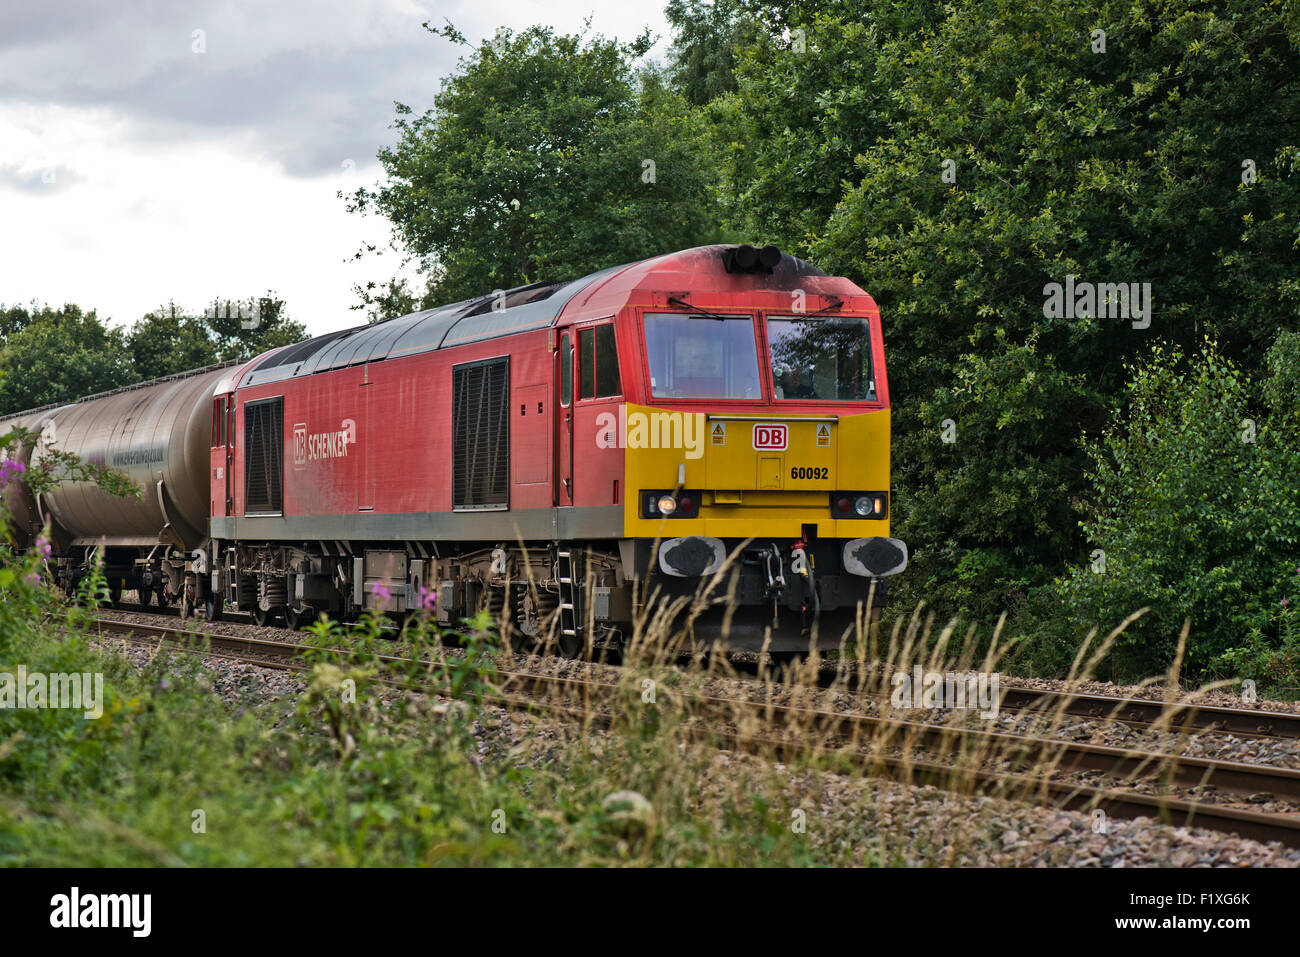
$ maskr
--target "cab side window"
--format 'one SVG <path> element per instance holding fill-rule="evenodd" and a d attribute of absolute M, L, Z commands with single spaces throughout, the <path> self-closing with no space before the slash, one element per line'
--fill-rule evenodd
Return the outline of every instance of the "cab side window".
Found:
<path fill-rule="evenodd" d="M 561 380 L 561 406 L 568 406 L 571 400 L 572 384 L 572 352 L 570 346 L 569 334 L 565 333 L 561 338 L 560 346 Z"/>
<path fill-rule="evenodd" d="M 614 325 L 606 323 L 592 328 L 583 329 L 579 331 L 580 359 L 580 398 L 601 398 L 621 395 L 621 388 Z"/>

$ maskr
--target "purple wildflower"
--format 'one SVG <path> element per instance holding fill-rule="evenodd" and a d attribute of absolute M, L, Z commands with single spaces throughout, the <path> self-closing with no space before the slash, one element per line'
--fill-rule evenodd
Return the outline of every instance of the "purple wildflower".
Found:
<path fill-rule="evenodd" d="M 0 462 L 0 490 L 6 487 L 18 476 L 25 472 L 25 463 L 12 459 L 5 459 Z"/>
<path fill-rule="evenodd" d="M 1280 602 L 1280 605 L 1284 608 L 1288 607 L 1289 602 L 1287 597 L 1283 597 Z"/>
<path fill-rule="evenodd" d="M 381 601 L 386 601 L 390 599 L 391 595 L 390 591 L 386 588 L 382 582 L 376 581 L 372 587 L 372 594 Z"/>
<path fill-rule="evenodd" d="M 432 611 L 436 609 L 437 596 L 436 591 L 420 585 L 418 592 L 418 598 L 419 608 L 423 611 Z"/>

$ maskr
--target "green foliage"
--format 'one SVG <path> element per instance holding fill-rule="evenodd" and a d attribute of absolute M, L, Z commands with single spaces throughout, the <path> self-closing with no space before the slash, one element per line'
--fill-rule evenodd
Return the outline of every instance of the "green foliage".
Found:
<path fill-rule="evenodd" d="M 909 515 L 908 533 L 917 547 L 907 575 L 911 594 L 946 594 L 963 615 L 978 621 L 992 621 L 1003 611 L 1014 611 L 1024 599 L 1028 588 L 1054 573 L 1060 555 L 1073 549 L 1077 516 L 1066 493 L 1074 478 L 1070 471 L 1076 437 L 1056 425 L 1061 408 L 1087 393 L 1086 382 L 1060 368 L 1057 358 L 1040 350 L 1037 335 L 1018 345 L 1001 332 L 992 337 L 989 352 L 964 354 L 955 361 L 951 382 L 920 403 L 917 427 L 899 432 L 893 453 L 899 508 Z M 921 485 L 931 475 L 932 486 Z M 924 488 L 924 498 L 913 490 Z"/>
<path fill-rule="evenodd" d="M 756 37 L 758 26 L 745 10 L 743 0 L 669 0 L 665 9 L 665 17 L 674 29 L 668 73 L 671 84 L 693 105 L 699 106 L 736 89 L 735 71 L 736 49 Z"/>
<path fill-rule="evenodd" d="M 271 349 L 300 342 L 307 338 L 305 326 L 291 318 L 285 308 L 285 303 L 277 297 L 274 291 L 267 291 L 264 295 L 243 300 L 219 300 L 205 311 L 202 322 L 216 343 L 217 361 L 242 360 L 251 358 Z"/>
<path fill-rule="evenodd" d="M 1293 271 L 1300 206 L 1296 168 L 1300 73 L 1293 11 L 1282 2 L 1193 5 L 1167 0 L 1135 5 L 1109 0 L 1043 7 L 1004 0 L 968 0 L 940 7 L 846 1 L 751 5 L 768 32 L 739 55 L 736 93 L 710 104 L 716 139 L 729 158 L 730 229 L 776 241 L 833 272 L 854 278 L 878 300 L 885 318 L 895 437 L 896 533 L 912 542 L 916 570 L 895 583 L 896 608 L 923 597 L 944 613 L 978 614 L 1043 582 L 1082 556 L 1077 507 L 1087 494 L 1086 459 L 1077 438 L 1099 429 L 1124 392 L 1125 366 L 1161 340 L 1191 349 L 1210 332 L 1228 358 L 1257 369 L 1278 328 L 1295 328 L 1300 289 Z M 1091 282 L 1150 282 L 1156 304 L 1151 327 L 1135 330 L 1127 320 L 1044 317 L 1044 286 L 1069 274 Z M 953 419 L 960 437 L 951 447 L 937 444 L 938 423 Z M 1093 52 L 1093 30 L 1106 30 L 1106 52 Z M 1244 182 L 1244 160 L 1253 160 L 1256 177 Z M 798 29 L 807 47 L 795 52 Z"/>
<path fill-rule="evenodd" d="M 140 319 L 131 329 L 129 338 L 136 374 L 141 380 L 153 379 L 213 364 L 218 361 L 218 346 L 201 319 L 186 315 L 172 302 Z"/>
<path fill-rule="evenodd" d="M 1279 648 L 1296 640 L 1287 605 L 1300 599 L 1300 496 L 1294 480 L 1300 469 L 1295 406 L 1262 415 L 1252 411 L 1252 383 L 1211 343 L 1191 362 L 1172 349 L 1155 349 L 1149 361 L 1128 368 L 1127 407 L 1087 449 L 1092 498 L 1083 527 L 1094 559 L 1073 569 L 1046 592 L 1050 601 L 1061 601 L 1078 621 L 1108 628 L 1136 608 L 1149 605 L 1152 612 L 1122 635 L 1111 658 L 1114 668 L 1127 677 L 1145 676 L 1170 659 L 1183 620 L 1191 620 L 1186 663 L 1194 671 L 1217 673 L 1242 660 L 1241 648 Z M 1295 333 L 1282 336 L 1269 357 L 1275 374 L 1261 389 L 1268 396 L 1293 388 L 1299 371 Z"/>
<path fill-rule="evenodd" d="M 717 234 L 707 127 L 686 101 L 650 70 L 634 79 L 630 64 L 649 46 L 646 37 L 626 46 L 599 37 L 559 36 L 547 28 L 534 27 L 516 34 L 503 28 L 460 61 L 459 72 L 445 81 L 429 110 L 417 116 L 410 106 L 398 105 L 398 142 L 378 154 L 389 179 L 373 189 L 359 189 L 349 200 L 351 211 L 380 213 L 392 223 L 394 242 L 422 261 L 440 302 L 465 298 L 544 279 L 574 278 L 606 267 L 705 242 Z M 449 27 L 437 32 L 460 43 L 464 39 Z"/>
<path fill-rule="evenodd" d="M 353 286 L 359 301 L 350 307 L 355 310 L 364 310 L 369 323 L 377 323 L 437 306 L 435 291 L 427 286 L 423 291 L 413 290 L 408 279 L 395 277 L 382 284 L 370 280 L 363 286 Z"/>
<path fill-rule="evenodd" d="M 134 381 L 134 369 L 130 349 L 122 330 L 108 328 L 93 311 L 83 312 L 79 306 L 69 304 L 58 309 L 44 307 L 30 311 L 18 310 L 10 311 L 13 333 L 6 338 L 0 351 L 0 415 L 58 402 L 65 402 Z"/>
<path fill-rule="evenodd" d="M 88 395 L 229 360 L 250 358 L 269 349 L 302 341 L 307 337 L 305 326 L 289 317 L 282 302 L 270 291 L 262 297 L 222 303 L 202 316 L 188 315 L 173 302 L 150 312 L 128 330 L 107 326 L 95 313 L 70 304 L 58 309 L 38 305 L 0 309 L 0 417 L 47 404 L 69 402 Z"/>

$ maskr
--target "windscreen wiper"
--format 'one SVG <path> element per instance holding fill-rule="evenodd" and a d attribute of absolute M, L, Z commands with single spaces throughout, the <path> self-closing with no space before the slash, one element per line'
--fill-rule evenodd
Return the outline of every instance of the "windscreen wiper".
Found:
<path fill-rule="evenodd" d="M 684 300 L 678 297 L 672 296 L 667 300 L 670 305 L 678 305 L 699 313 L 705 316 L 721 319 L 733 319 L 739 317 L 733 314 L 725 314 L 715 312 L 695 306 Z"/>

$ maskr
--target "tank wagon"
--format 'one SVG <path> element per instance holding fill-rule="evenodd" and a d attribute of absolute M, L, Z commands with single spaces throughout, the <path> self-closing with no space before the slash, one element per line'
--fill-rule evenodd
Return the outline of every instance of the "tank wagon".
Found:
<path fill-rule="evenodd" d="M 907 564 L 906 545 L 890 537 L 889 396 L 879 310 L 863 289 L 770 247 L 707 246 L 614 268 L 572 282 L 539 283 L 308 340 L 230 367 L 143 385 L 60 408 L 50 418 L 60 448 L 127 471 L 145 489 L 142 502 L 123 504 L 83 486 L 70 486 L 37 503 L 33 515 L 53 525 L 61 577 L 73 582 L 100 548 L 121 588 L 162 588 L 214 620 L 230 607 L 297 626 L 323 612 L 346 618 L 372 607 L 400 616 L 425 605 L 449 623 L 486 608 L 524 641 L 554 633 L 564 654 L 577 654 L 588 640 L 626 637 L 647 603 L 696 594 L 705 581 L 715 584 L 705 609 L 684 623 L 690 641 L 781 652 L 835 647 L 872 592 Z"/>
<path fill-rule="evenodd" d="M 40 436 L 35 442 L 20 445 L 15 454 L 26 464 L 53 446 L 92 464 L 116 468 L 134 481 L 142 493 L 138 499 L 115 497 L 89 482 L 65 482 L 43 496 L 36 496 L 22 483 L 13 484 L 5 493 L 18 545 L 28 545 L 41 526 L 48 524 L 61 584 L 71 592 L 94 560 L 102 563 L 113 601 L 118 601 L 123 590 L 137 590 L 142 603 L 169 603 L 181 594 L 193 554 L 208 542 L 209 417 L 214 386 L 227 367 L 223 366 L 178 375 L 89 397 L 72 404 L 46 408 L 0 421 L 0 432 L 18 425 Z"/>

